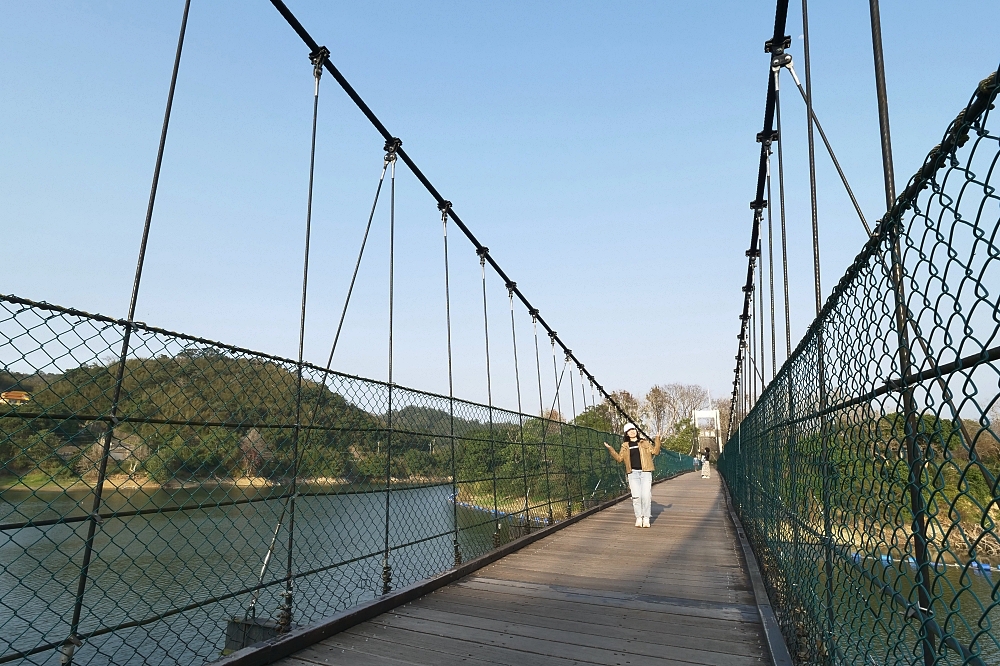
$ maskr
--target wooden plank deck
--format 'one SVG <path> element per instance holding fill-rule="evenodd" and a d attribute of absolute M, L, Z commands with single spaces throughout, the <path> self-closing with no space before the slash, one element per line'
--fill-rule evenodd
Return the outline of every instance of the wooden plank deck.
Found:
<path fill-rule="evenodd" d="M 749 576 L 739 553 L 740 546 L 715 469 L 711 480 L 703 480 L 696 472 L 653 486 L 652 528 L 635 528 L 631 502 L 627 500 L 528 546 L 459 581 L 320 642 L 278 662 L 283 666 L 314 666 L 318 664 L 397 665 L 503 664 L 512 666 L 604 664 L 612 666 L 694 664 L 714 666 L 742 666 L 771 663 Z"/>

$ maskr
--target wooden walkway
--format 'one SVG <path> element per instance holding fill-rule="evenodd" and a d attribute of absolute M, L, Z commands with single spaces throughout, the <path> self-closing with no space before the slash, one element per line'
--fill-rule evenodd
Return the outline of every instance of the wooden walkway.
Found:
<path fill-rule="evenodd" d="M 505 664 L 512 666 L 602 664 L 613 666 L 687 664 L 734 666 L 771 663 L 752 588 L 716 470 L 708 481 L 695 472 L 653 486 L 652 528 L 636 529 L 629 499 L 529 545 L 463 579 L 327 639 L 277 663 L 283 666 L 314 666 L 318 664 L 387 665 Z"/>

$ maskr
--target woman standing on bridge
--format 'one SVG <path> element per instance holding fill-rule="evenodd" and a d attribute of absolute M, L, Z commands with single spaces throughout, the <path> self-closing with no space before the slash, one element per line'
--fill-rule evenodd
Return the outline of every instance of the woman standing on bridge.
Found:
<path fill-rule="evenodd" d="M 655 437 L 655 444 L 651 444 L 646 438 L 640 438 L 636 426 L 631 423 L 626 423 L 624 428 L 625 436 L 620 450 L 616 451 L 605 441 L 604 445 L 617 462 L 624 462 L 632 498 L 633 507 L 636 518 L 635 526 L 649 528 L 651 513 L 651 491 L 652 473 L 654 469 L 653 459 L 660 451 L 660 436 Z"/>

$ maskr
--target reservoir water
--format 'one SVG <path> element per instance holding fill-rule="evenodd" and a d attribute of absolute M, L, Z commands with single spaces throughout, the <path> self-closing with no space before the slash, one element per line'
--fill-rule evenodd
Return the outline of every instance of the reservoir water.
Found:
<path fill-rule="evenodd" d="M 103 520 L 97 532 L 78 634 L 84 635 L 138 620 L 155 621 L 88 638 L 76 652 L 75 663 L 120 664 L 200 663 L 217 657 L 223 648 L 227 619 L 245 614 L 285 502 L 273 497 L 281 488 L 229 488 L 114 492 L 106 495 L 104 513 L 158 507 L 162 512 Z M 301 495 L 296 502 L 292 558 L 294 574 L 293 623 L 304 625 L 381 594 L 385 537 L 386 493 L 377 492 Z M 0 531 L 0 558 L 7 570 L 0 578 L 0 660 L 45 643 L 62 643 L 69 634 L 88 521 Z M 393 490 L 389 496 L 389 537 L 392 586 L 396 589 L 454 566 L 454 518 L 450 484 Z M 0 524 L 84 514 L 91 501 L 88 490 L 53 493 L 9 491 L 0 494 Z M 274 549 L 257 606 L 257 617 L 276 617 L 288 559 L 288 518 L 285 514 Z M 492 549 L 494 525 L 488 513 L 459 507 L 460 548 L 466 560 Z M 48 650 L 14 663 L 57 664 L 59 657 L 56 650 Z M 168 510 L 179 505 L 207 508 Z"/>

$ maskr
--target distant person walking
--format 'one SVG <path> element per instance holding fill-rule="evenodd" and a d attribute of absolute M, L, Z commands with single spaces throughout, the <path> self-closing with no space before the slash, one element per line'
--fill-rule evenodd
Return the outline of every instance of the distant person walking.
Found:
<path fill-rule="evenodd" d="M 705 447 L 702 459 L 701 478 L 710 478 L 711 474 L 710 461 L 710 449 Z"/>
<path fill-rule="evenodd" d="M 651 444 L 648 440 L 639 436 L 636 426 L 627 422 L 624 427 L 625 437 L 618 452 L 606 442 L 603 443 L 613 458 L 625 465 L 636 521 L 635 526 L 649 528 L 651 513 L 651 491 L 652 473 L 654 469 L 653 457 L 659 454 L 661 445 L 659 434 L 655 439 L 655 444 Z"/>

